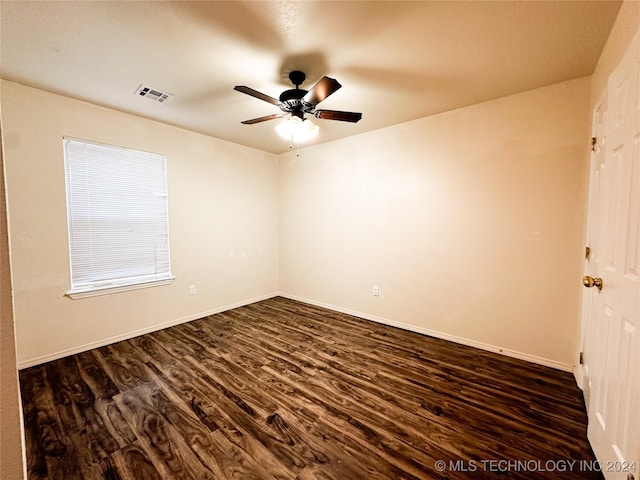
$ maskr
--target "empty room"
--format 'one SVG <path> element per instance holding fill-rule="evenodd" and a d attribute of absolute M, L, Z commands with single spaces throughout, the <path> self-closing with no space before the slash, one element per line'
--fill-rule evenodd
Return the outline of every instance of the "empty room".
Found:
<path fill-rule="evenodd" d="M 5 480 L 66 480 L 275 479 L 282 480 L 579 479 L 640 480 L 640 1 L 6 1 L 0 3 L 1 312 L 0 323 L 0 479 Z"/>

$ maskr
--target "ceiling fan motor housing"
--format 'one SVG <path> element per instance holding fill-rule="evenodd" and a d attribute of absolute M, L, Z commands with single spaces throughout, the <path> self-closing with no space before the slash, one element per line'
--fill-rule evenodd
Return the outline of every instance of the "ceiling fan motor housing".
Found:
<path fill-rule="evenodd" d="M 307 91 L 303 89 L 291 89 L 282 93 L 279 98 L 282 103 L 278 106 L 283 112 L 290 113 L 299 116 L 303 116 L 301 114 L 311 112 L 315 106 L 301 99 L 306 95 Z"/>
<path fill-rule="evenodd" d="M 289 78 L 296 88 L 284 91 L 279 97 L 281 103 L 280 108 L 283 112 L 291 113 L 303 119 L 303 114 L 311 112 L 315 106 L 303 100 L 303 98 L 308 92 L 307 90 L 299 88 L 306 78 L 306 75 L 300 71 L 293 71 L 289 73 Z"/>

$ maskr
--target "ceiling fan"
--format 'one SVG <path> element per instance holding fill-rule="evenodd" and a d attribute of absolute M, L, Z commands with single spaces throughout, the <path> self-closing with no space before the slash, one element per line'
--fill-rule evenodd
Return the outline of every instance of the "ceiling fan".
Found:
<path fill-rule="evenodd" d="M 293 71 L 289 73 L 289 79 L 296 88 L 286 90 L 280 94 L 279 99 L 267 95 L 246 86 L 235 86 L 234 90 L 241 92 L 272 104 L 280 108 L 283 113 L 279 114 L 274 114 L 243 121 L 242 124 L 254 124 L 283 117 L 291 113 L 289 128 L 284 128 L 281 134 L 286 138 L 291 138 L 297 141 L 303 137 L 294 138 L 294 132 L 303 129 L 309 132 L 315 127 L 314 133 L 317 133 L 317 127 L 305 118 L 306 113 L 320 119 L 335 120 L 356 123 L 362 118 L 362 113 L 331 110 L 316 109 L 317 105 L 343 86 L 335 79 L 325 76 L 318 81 L 310 90 L 301 89 L 300 85 L 306 80 L 306 74 L 300 71 Z M 291 128 L 292 124 L 299 125 L 293 131 Z"/>

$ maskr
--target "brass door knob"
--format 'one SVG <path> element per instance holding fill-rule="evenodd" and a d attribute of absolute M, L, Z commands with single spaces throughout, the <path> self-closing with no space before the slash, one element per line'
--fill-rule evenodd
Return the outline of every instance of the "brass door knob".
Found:
<path fill-rule="evenodd" d="M 594 287 L 594 286 L 598 288 L 599 291 L 601 291 L 603 286 L 603 282 L 601 278 L 598 277 L 594 278 L 590 276 L 584 276 L 583 279 L 583 285 L 588 288 Z"/>

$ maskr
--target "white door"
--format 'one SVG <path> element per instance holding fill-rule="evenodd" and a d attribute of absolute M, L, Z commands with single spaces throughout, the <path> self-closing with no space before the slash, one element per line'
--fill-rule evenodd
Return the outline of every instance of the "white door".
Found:
<path fill-rule="evenodd" d="M 598 291 L 597 284 L 585 294 L 583 325 L 584 356 L 583 383 L 589 418 L 588 437 L 607 480 L 640 480 L 640 209 L 640 83 L 638 73 L 640 58 L 640 41 L 637 35 L 628 52 L 609 79 L 607 96 L 593 110 L 594 135 L 597 140 L 591 160 L 591 174 L 588 238 L 591 254 L 584 274 L 602 281 L 602 290 Z"/>
<path fill-rule="evenodd" d="M 592 121 L 592 131 L 593 141 L 590 168 L 589 195 L 588 204 L 588 219 L 586 239 L 585 264 L 584 273 L 598 279 L 597 264 L 594 260 L 595 252 L 599 251 L 598 241 L 599 237 L 599 229 L 600 175 L 602 166 L 604 162 L 604 147 L 606 139 L 605 130 L 607 106 L 607 92 L 594 107 Z M 581 344 L 581 349 L 583 356 L 577 378 L 579 385 L 583 391 L 587 409 L 590 404 L 592 358 L 595 346 L 593 343 L 597 336 L 595 329 L 598 325 L 594 320 L 595 304 L 596 297 L 592 291 L 585 290 L 583 296 Z"/>

